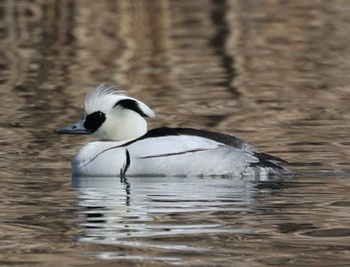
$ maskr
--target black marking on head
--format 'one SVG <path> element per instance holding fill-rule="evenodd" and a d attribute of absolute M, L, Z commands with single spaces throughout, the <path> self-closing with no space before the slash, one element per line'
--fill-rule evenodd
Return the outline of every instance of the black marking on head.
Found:
<path fill-rule="evenodd" d="M 84 124 L 85 129 L 90 130 L 92 131 L 90 132 L 95 132 L 103 123 L 106 119 L 106 117 L 104 113 L 100 111 L 97 111 L 86 116 L 86 118 Z"/>
<path fill-rule="evenodd" d="M 124 99 L 119 101 L 112 107 L 120 106 L 126 109 L 129 109 L 134 111 L 139 114 L 143 117 L 149 117 L 148 115 L 144 113 L 137 102 L 138 101 L 136 101 L 132 99 Z"/>

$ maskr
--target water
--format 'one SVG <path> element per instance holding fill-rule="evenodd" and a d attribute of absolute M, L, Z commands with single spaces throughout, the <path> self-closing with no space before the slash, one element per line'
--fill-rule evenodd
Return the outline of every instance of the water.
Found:
<path fill-rule="evenodd" d="M 191 266 L 349 266 L 350 235 L 348 194 L 350 189 L 350 126 L 349 83 L 350 3 L 345 1 L 163 1 L 8 1 L 0 2 L 0 82 L 2 97 L 0 110 L 1 144 L 0 161 L 0 266 L 63 266 L 156 266 L 183 265 Z M 81 113 L 82 99 L 91 86 L 102 82 L 118 83 L 126 87 L 129 94 L 146 102 L 157 112 L 157 119 L 150 121 L 150 127 L 165 126 L 189 126 L 235 134 L 262 150 L 288 160 L 290 169 L 296 172 L 293 178 L 280 177 L 265 181 L 235 178 L 155 178 L 135 177 L 122 181 L 118 178 L 70 178 L 70 159 L 77 149 L 92 139 L 88 137 L 56 136 L 52 130 L 78 120 Z"/>

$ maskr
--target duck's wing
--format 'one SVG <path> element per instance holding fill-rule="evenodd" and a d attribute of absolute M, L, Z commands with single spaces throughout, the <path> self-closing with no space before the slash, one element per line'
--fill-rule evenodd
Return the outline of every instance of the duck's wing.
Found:
<path fill-rule="evenodd" d="M 169 136 L 184 135 L 201 137 L 207 139 L 235 148 L 237 148 L 250 153 L 257 157 L 261 163 L 265 163 L 265 166 L 269 162 L 274 161 L 284 163 L 288 163 L 287 161 L 281 158 L 265 153 L 259 152 L 257 149 L 250 145 L 242 139 L 231 135 L 215 132 L 209 131 L 190 128 L 172 128 L 163 127 L 157 128 L 151 130 L 145 135 L 140 138 L 148 138 L 165 136 Z"/>
<path fill-rule="evenodd" d="M 259 161 L 255 156 L 241 149 L 226 145 L 217 141 L 199 136 L 189 135 L 165 135 L 161 136 L 155 136 L 141 139 L 128 145 L 127 149 L 130 154 L 130 165 L 125 175 L 141 175 L 145 173 L 157 175 L 214 175 L 241 174 L 250 165 Z"/>
<path fill-rule="evenodd" d="M 280 171 L 287 171 L 275 162 L 287 162 L 282 159 L 265 153 L 260 152 L 241 139 L 229 135 L 207 131 L 188 128 L 157 128 L 149 131 L 146 135 L 128 144 L 128 149 L 130 153 L 132 165 L 137 169 L 136 162 L 141 170 L 151 166 L 148 171 L 152 173 L 152 168 L 163 172 L 170 171 L 165 175 L 176 175 L 181 170 L 191 175 L 201 174 L 226 174 L 228 173 L 239 174 L 246 169 L 259 168 Z"/>

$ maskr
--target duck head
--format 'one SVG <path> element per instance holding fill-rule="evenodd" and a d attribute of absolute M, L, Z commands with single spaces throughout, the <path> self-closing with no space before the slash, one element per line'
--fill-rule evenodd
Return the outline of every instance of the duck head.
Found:
<path fill-rule="evenodd" d="M 135 139 L 143 135 L 147 132 L 147 117 L 154 118 L 155 114 L 146 104 L 134 98 L 129 97 L 121 90 L 117 87 L 103 84 L 94 89 L 89 93 L 87 95 L 84 102 L 84 111 L 82 119 L 75 124 L 55 130 L 57 134 L 90 134 L 104 140 L 119 141 L 130 140 Z"/>

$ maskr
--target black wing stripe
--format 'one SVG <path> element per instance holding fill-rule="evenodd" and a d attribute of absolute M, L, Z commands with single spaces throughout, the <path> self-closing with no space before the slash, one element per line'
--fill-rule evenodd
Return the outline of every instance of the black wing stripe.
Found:
<path fill-rule="evenodd" d="M 138 157 L 141 159 L 155 158 L 164 157 L 172 156 L 181 155 L 189 153 L 199 152 L 203 151 L 207 151 L 210 149 L 195 149 L 193 150 L 189 150 L 181 152 L 171 153 L 155 155 L 142 157 Z"/>

